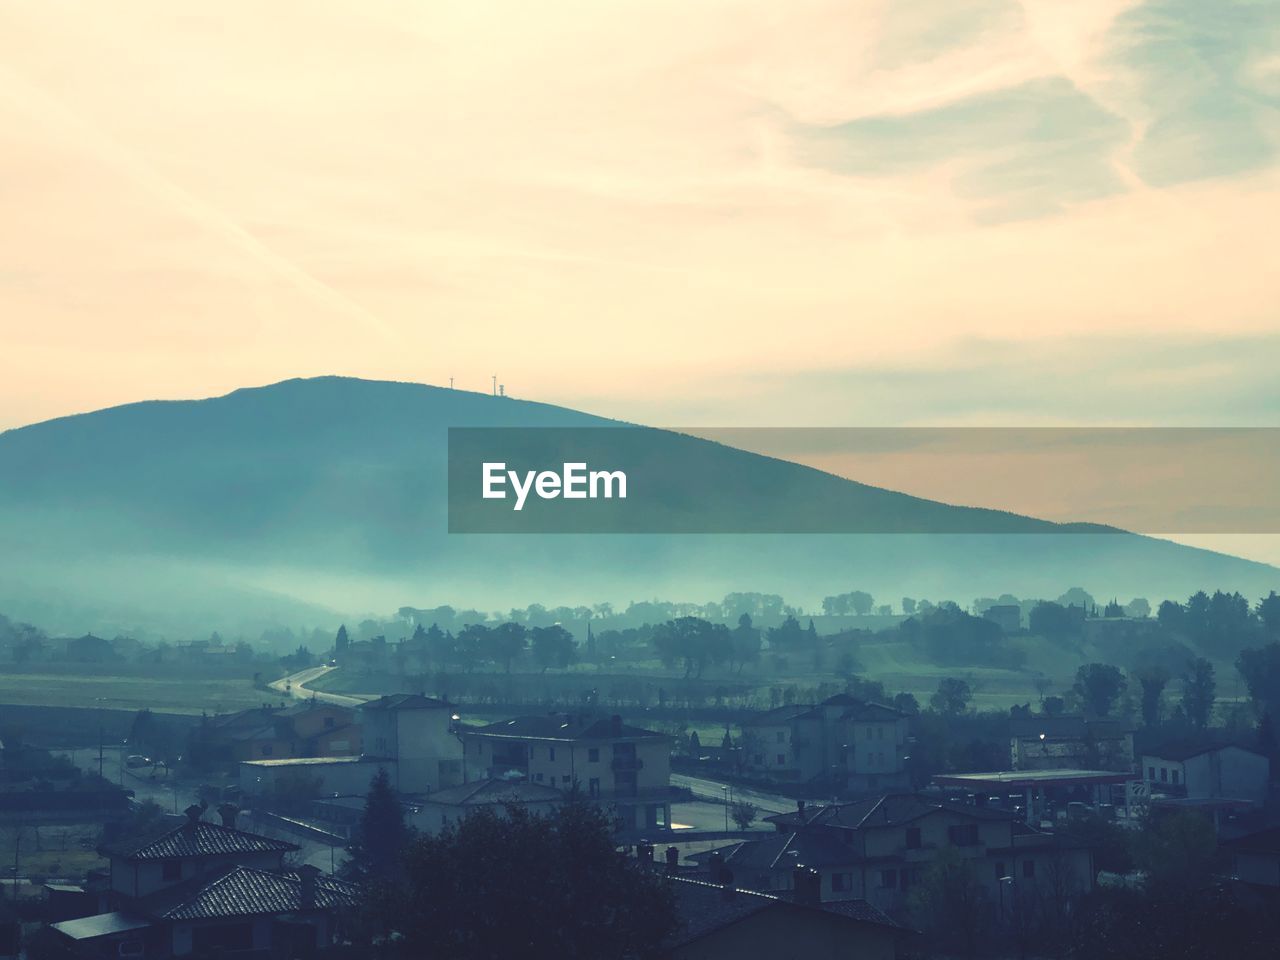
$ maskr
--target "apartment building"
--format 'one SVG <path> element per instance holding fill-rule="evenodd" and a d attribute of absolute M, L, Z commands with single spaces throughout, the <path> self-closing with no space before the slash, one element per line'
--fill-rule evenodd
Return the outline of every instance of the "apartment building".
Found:
<path fill-rule="evenodd" d="M 908 716 L 892 707 L 841 694 L 814 705 L 790 705 L 768 711 L 742 724 L 743 766 L 749 774 L 762 778 L 797 783 L 822 783 L 857 793 L 908 787 L 909 779 L 906 769 Z"/>
<path fill-rule="evenodd" d="M 820 895 L 823 901 L 861 899 L 892 914 L 904 908 L 909 893 L 941 851 L 951 849 L 968 863 L 992 905 L 1016 896 L 1025 899 L 1087 892 L 1093 886 L 1092 852 L 1030 827 L 1008 812 L 952 804 L 912 794 L 891 794 L 852 803 L 801 807 L 794 812 L 766 818 L 777 830 L 775 836 L 733 844 L 704 857 L 714 872 L 722 866 L 730 870 L 736 885 L 770 892 L 791 891 L 797 866 L 807 867 L 820 875 Z"/>
<path fill-rule="evenodd" d="M 467 780 L 490 778 L 527 781 L 567 791 L 575 787 L 613 812 L 619 833 L 670 828 L 670 757 L 672 737 L 623 723 L 620 716 L 607 717 L 592 713 L 553 713 L 545 715 L 520 717 L 462 731 Z"/>

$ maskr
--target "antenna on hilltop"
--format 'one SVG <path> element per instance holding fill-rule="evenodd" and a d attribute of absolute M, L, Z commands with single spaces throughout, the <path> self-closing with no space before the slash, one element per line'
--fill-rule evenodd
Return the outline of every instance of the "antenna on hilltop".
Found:
<path fill-rule="evenodd" d="M 450 390 L 454 389 L 454 377 L 452 376 L 449 378 L 450 382 Z"/>
<path fill-rule="evenodd" d="M 499 397 L 505 397 L 505 384 L 499 384 Z"/>
<path fill-rule="evenodd" d="M 497 396 L 497 386 L 496 375 L 492 375 L 492 379 L 493 383 L 492 392 L 494 396 Z"/>

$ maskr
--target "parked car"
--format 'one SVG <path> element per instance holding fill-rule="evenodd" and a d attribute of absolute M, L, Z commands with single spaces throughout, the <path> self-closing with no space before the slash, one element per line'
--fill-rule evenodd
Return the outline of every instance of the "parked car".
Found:
<path fill-rule="evenodd" d="M 126 758 L 125 765 L 127 768 L 134 769 L 151 765 L 151 759 L 142 755 L 131 755 Z"/>

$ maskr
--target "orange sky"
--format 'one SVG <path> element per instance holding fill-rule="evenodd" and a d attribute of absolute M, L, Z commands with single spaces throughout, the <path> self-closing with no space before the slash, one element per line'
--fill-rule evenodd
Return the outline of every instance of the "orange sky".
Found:
<path fill-rule="evenodd" d="M 95 3 L 30 0 L 0 6 L 0 428 L 140 398 L 204 396 L 293 376 L 339 373 L 486 388 L 495 371 L 513 394 L 659 424 L 1133 423 L 1275 423 L 1279 282 L 1272 237 L 1280 212 L 1275 95 L 1280 92 L 1275 16 L 1209 17 L 1193 3 L 927 0 L 923 2 L 490 3 L 346 2 Z"/>

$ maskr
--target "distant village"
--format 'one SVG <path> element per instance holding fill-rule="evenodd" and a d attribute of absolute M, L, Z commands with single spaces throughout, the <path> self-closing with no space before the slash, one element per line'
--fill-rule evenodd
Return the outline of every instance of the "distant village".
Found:
<path fill-rule="evenodd" d="M 881 611 L 862 593 L 830 598 L 814 618 L 757 595 L 732 595 L 714 609 L 590 610 L 570 621 L 540 608 L 482 620 L 447 608 L 399 611 L 397 640 L 377 621 L 278 653 L 218 638 L 169 646 L 120 638 L 52 638 L 30 626 L 0 623 L 0 663 L 160 663 L 245 677 L 262 699 L 258 707 L 198 713 L 22 710 L 0 703 L 0 837 L 6 898 L 0 911 L 0 957 L 484 956 L 510 948 L 572 956 L 572 928 L 466 943 L 450 939 L 472 901 L 539 887 L 560 856 L 582 858 L 571 879 L 578 899 L 607 889 L 618 921 L 597 932 L 599 956 L 674 958 L 1128 956 L 1269 956 L 1280 889 L 1280 737 L 1280 599 L 1208 593 L 1165 604 L 995 600 Z M 974 655 L 1013 673 L 1028 638 L 1082 654 L 1113 644 L 1117 662 L 1081 662 L 1068 686 L 1026 680 L 1034 695 L 1006 707 L 982 706 L 959 664 Z M 858 658 L 886 635 L 933 666 L 928 697 L 858 671 Z M 1171 953 L 1196 943 L 1229 945 L 1228 953 Z M 1225 696 L 1224 649 L 1240 695 Z M 551 884 L 539 909 L 570 893 Z"/>

